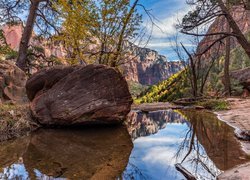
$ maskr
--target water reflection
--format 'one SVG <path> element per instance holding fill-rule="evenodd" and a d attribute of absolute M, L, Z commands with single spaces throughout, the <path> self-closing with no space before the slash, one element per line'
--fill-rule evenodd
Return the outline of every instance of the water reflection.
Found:
<path fill-rule="evenodd" d="M 157 133 L 160 129 L 164 129 L 166 127 L 167 123 L 183 123 L 188 121 L 182 116 L 183 115 L 177 113 L 173 113 L 173 111 L 157 111 L 148 113 L 134 112 L 130 112 L 128 116 L 127 123 L 129 133 L 131 136 L 133 140 L 137 138 L 142 136 L 146 136 Z"/>
<path fill-rule="evenodd" d="M 184 111 L 180 112 L 168 111 L 161 111 L 145 114 L 139 114 L 135 112 L 131 112 L 128 127 L 130 133 L 134 140 L 134 147 L 130 156 L 129 162 L 126 169 L 123 174 L 123 179 L 185 179 L 183 175 L 175 169 L 175 164 L 180 163 L 185 168 L 199 179 L 213 179 L 224 170 L 228 169 L 247 160 L 246 156 L 241 149 L 239 144 L 234 137 L 233 129 L 224 123 L 220 121 L 211 113 L 199 111 Z"/>
<path fill-rule="evenodd" d="M 123 127 L 93 128 L 66 130 L 67 129 L 47 130 L 41 130 L 26 137 L 19 138 L 15 140 L 0 143 L 0 179 L 99 179 L 140 179 L 160 180 L 163 179 L 173 180 L 186 178 L 175 168 L 175 164 L 178 163 L 199 179 L 213 179 L 223 171 L 243 162 L 249 159 L 243 152 L 234 136 L 233 129 L 224 123 L 220 121 L 211 113 L 200 111 L 192 111 L 165 111 L 151 112 L 146 114 L 138 112 L 131 112 L 128 117 L 127 128 Z M 133 151 L 132 148 L 131 136 L 132 137 L 134 146 Z"/>
<path fill-rule="evenodd" d="M 108 128 L 97 128 L 78 130 L 41 130 L 27 137 L 20 138 L 13 141 L 1 143 L 0 146 L 0 179 L 63 179 L 67 178 L 74 179 L 104 179 L 113 179 L 120 175 L 125 168 L 132 148 L 132 143 L 129 135 L 125 127 L 110 127 Z"/>

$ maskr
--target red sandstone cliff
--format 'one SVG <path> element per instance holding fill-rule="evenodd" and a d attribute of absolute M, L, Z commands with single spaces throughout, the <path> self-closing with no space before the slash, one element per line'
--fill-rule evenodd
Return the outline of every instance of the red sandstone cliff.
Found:
<path fill-rule="evenodd" d="M 158 54 L 158 52 L 147 48 L 141 48 L 134 45 L 129 46 L 129 51 L 132 52 L 132 60 L 128 60 L 128 61 L 124 66 L 124 74 L 127 80 L 139 83 L 146 85 L 150 85 L 155 84 L 161 81 L 166 79 L 183 68 L 183 64 L 180 62 L 173 62 L 167 61 L 166 57 Z M 34 34 L 31 40 L 31 45 L 36 46 L 43 47 L 46 57 L 50 57 L 52 55 L 62 59 L 67 56 L 67 54 L 62 44 L 58 43 L 57 44 L 48 42 L 47 40 L 39 41 Z M 6 40 L 7 44 L 13 49 L 17 51 L 19 47 L 20 42 L 23 29 L 22 25 L 18 25 L 10 26 L 6 25 L 2 27 Z"/>
<path fill-rule="evenodd" d="M 238 6 L 236 6 L 232 8 L 231 12 L 234 19 L 237 23 L 242 32 L 245 34 L 250 31 L 250 10 L 246 10 L 242 7 Z M 215 20 L 209 28 L 207 32 L 207 34 L 209 34 L 219 32 L 226 32 L 227 26 L 227 21 L 224 16 L 222 16 L 215 19 Z M 200 51 L 204 50 L 205 49 L 210 45 L 217 39 L 221 36 L 220 35 L 216 35 L 214 36 L 206 36 L 200 43 L 197 50 Z M 213 52 L 217 52 L 218 47 L 219 49 L 219 44 L 217 43 L 216 45 L 211 48 L 211 50 L 205 55 L 210 56 Z M 232 49 L 239 45 L 236 39 L 235 38 L 231 38 L 231 49 Z M 224 47 L 222 45 L 220 51 L 222 55 L 225 51 Z M 224 43 L 226 42 L 224 41 L 223 41 Z"/>

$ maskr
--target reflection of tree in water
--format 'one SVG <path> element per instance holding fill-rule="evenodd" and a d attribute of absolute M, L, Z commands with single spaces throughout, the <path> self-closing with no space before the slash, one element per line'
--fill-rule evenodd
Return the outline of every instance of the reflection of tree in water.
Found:
<path fill-rule="evenodd" d="M 4 180 L 5 179 L 18 179 L 16 180 L 20 179 L 20 180 L 24 179 L 28 179 L 28 174 L 23 164 L 19 163 L 15 164 L 12 164 L 11 166 L 4 168 L 2 173 L 0 173 L 0 179 Z"/>
<path fill-rule="evenodd" d="M 178 145 L 176 152 L 172 160 L 176 163 L 181 163 L 181 165 L 197 178 L 202 179 L 215 179 L 218 174 L 220 174 L 221 170 L 226 170 L 236 165 L 241 163 L 246 156 L 241 149 L 240 145 L 234 137 L 233 129 L 222 121 L 219 121 L 215 115 L 211 113 L 202 111 L 193 111 L 188 110 L 184 111 L 159 111 L 146 114 L 133 112 L 129 114 L 128 125 L 128 129 L 130 134 L 134 140 L 142 136 L 146 136 L 157 133 L 161 129 L 165 128 L 168 123 L 181 123 L 187 127 L 183 136 L 179 137 L 182 141 Z M 126 179 L 152 179 L 144 176 L 148 173 L 143 169 L 145 165 L 139 165 L 130 161 L 127 167 L 128 168 L 123 175 Z M 169 167 L 168 174 L 174 174 L 173 169 Z M 133 159 L 137 157 L 129 157 Z"/>
<path fill-rule="evenodd" d="M 227 125 L 223 122 L 217 120 L 216 116 L 212 114 L 207 112 L 198 111 L 182 111 L 182 113 L 190 123 L 187 124 L 189 128 L 186 133 L 184 138 L 177 151 L 175 157 L 177 160 L 181 159 L 181 164 L 190 170 L 196 177 L 198 177 L 209 178 L 210 174 L 212 176 L 210 178 L 215 178 L 221 171 L 219 170 L 226 170 L 242 162 L 242 160 L 236 158 L 239 157 L 245 156 L 240 147 L 238 142 L 235 139 L 233 133 L 233 129 Z M 204 174 L 199 174 L 201 169 L 206 173 Z"/>
<path fill-rule="evenodd" d="M 204 149 L 199 142 L 196 136 L 197 126 L 197 121 L 193 121 L 195 122 L 189 123 L 189 129 L 186 133 L 185 137 L 181 143 L 175 155 L 177 163 L 180 159 L 181 160 L 181 164 L 188 165 L 186 168 L 192 172 L 190 173 L 199 178 L 201 167 L 206 173 L 202 175 L 204 179 L 206 175 L 208 179 L 209 177 L 207 173 L 213 177 L 214 179 L 219 173 L 220 175 L 220 171 L 207 155 Z"/>
<path fill-rule="evenodd" d="M 187 121 L 179 114 L 171 110 L 167 111 L 159 111 L 147 113 L 135 112 L 132 111 L 128 116 L 127 123 L 128 129 L 131 136 L 133 140 L 139 137 L 148 136 L 157 133 L 160 129 L 164 129 L 166 127 L 167 123 L 183 123 Z"/>
<path fill-rule="evenodd" d="M 123 179 L 127 180 L 128 179 L 133 180 L 135 179 L 146 180 L 151 178 L 147 177 L 142 169 L 138 167 L 134 164 L 130 162 L 128 164 L 129 169 L 125 169 L 127 170 L 123 173 L 122 178 Z"/>

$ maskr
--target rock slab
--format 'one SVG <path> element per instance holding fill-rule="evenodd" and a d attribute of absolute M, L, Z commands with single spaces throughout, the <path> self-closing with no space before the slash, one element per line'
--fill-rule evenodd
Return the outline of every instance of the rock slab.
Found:
<path fill-rule="evenodd" d="M 234 71 L 233 70 L 230 74 L 230 76 L 233 78 L 239 81 L 239 82 L 243 87 L 244 92 L 243 95 L 245 97 L 249 96 L 250 92 L 250 69 L 249 67 L 247 68 Z"/>
<path fill-rule="evenodd" d="M 1 62 L 0 60 L 0 101 L 3 102 L 10 101 L 13 103 L 17 103 L 25 101 L 26 94 L 25 91 L 25 84 L 27 79 L 25 73 L 14 64 L 13 62 L 9 61 L 2 60 Z"/>
<path fill-rule="evenodd" d="M 246 164 L 241 165 L 231 169 L 227 171 L 226 171 L 217 177 L 218 180 L 249 180 L 250 178 L 249 170 L 250 168 L 250 163 L 246 163 Z"/>
<path fill-rule="evenodd" d="M 48 126 L 59 125 L 59 126 L 78 125 L 101 124 L 115 124 L 123 122 L 130 110 L 132 99 L 128 89 L 128 86 L 126 81 L 122 75 L 114 69 L 103 65 L 90 65 L 86 66 L 64 66 L 54 67 L 50 69 L 45 69 L 35 74 L 27 81 L 26 88 L 28 97 L 31 101 L 31 110 L 33 115 L 40 124 Z"/>

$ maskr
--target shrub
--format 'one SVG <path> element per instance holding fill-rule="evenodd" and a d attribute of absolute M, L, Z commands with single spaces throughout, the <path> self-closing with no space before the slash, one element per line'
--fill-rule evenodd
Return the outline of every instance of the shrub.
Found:
<path fill-rule="evenodd" d="M 229 105 L 227 101 L 220 99 L 207 99 L 209 100 L 200 101 L 202 102 L 197 102 L 196 105 L 202 106 L 207 109 L 218 111 L 221 110 L 225 110 L 229 109 Z"/>

